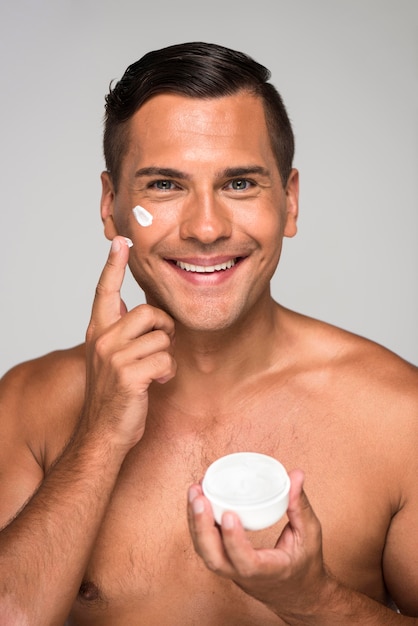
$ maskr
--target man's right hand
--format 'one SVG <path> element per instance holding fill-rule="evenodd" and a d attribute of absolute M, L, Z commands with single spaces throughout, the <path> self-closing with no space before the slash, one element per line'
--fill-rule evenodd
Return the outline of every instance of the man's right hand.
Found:
<path fill-rule="evenodd" d="M 128 312 L 120 296 L 120 292 L 129 256 L 129 249 L 124 237 L 118 236 L 113 240 L 111 250 L 98 284 L 86 337 L 87 365 L 86 396 L 80 427 L 83 432 L 95 433 L 108 442 L 120 446 L 126 452 L 142 438 L 145 428 L 148 409 L 148 388 L 152 381 L 163 383 L 171 379 L 176 373 L 176 364 L 172 354 L 172 343 L 174 335 L 174 321 L 164 311 L 146 304 L 138 306 Z"/>

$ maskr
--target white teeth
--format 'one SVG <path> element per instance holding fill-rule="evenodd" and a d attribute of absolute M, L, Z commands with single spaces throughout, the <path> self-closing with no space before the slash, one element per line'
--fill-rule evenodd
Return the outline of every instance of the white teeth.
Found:
<path fill-rule="evenodd" d="M 176 265 L 182 269 L 189 272 L 204 273 L 212 273 L 218 271 L 226 270 L 232 267 L 236 264 L 236 259 L 231 259 L 227 261 L 227 262 L 210 266 L 203 266 L 186 263 L 180 261 L 176 261 Z"/>

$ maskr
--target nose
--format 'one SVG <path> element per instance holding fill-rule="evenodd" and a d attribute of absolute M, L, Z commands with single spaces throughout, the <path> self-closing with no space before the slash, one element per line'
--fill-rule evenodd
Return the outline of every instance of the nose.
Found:
<path fill-rule="evenodd" d="M 191 238 L 205 244 L 210 244 L 220 239 L 231 237 L 232 227 L 231 216 L 227 207 L 216 197 L 214 192 L 206 192 L 208 193 L 193 194 L 188 198 L 186 203 L 183 207 L 180 228 L 180 238 L 187 239 Z"/>

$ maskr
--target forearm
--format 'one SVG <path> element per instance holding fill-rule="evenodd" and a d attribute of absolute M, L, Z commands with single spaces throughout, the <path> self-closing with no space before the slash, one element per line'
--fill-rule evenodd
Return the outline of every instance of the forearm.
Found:
<path fill-rule="evenodd" d="M 77 436 L 69 444 L 60 458 L 32 498 L 16 517 L 0 534 L 0 623 L 14 624 L 11 620 L 2 621 L 2 611 L 9 611 L 13 615 L 22 614 L 22 622 L 24 617 L 31 626 L 45 626 L 59 623 L 65 619 L 76 595 L 95 539 L 111 495 L 124 456 L 121 451 L 92 437 L 85 437 L 80 440 Z"/>
<path fill-rule="evenodd" d="M 318 599 L 318 603 L 309 614 L 298 615 L 294 614 L 284 616 L 279 607 L 272 610 L 283 619 L 288 626 L 336 626 L 350 626 L 354 625 L 369 626 L 418 626 L 418 618 L 403 616 L 387 607 L 363 594 L 359 593 L 341 585 L 336 580 L 330 580 L 328 587 Z"/>

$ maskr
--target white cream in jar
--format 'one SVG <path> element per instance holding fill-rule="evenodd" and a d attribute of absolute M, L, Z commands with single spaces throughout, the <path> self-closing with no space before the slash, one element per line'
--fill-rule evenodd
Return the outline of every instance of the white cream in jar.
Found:
<path fill-rule="evenodd" d="M 290 480 L 285 469 L 281 463 L 271 456 L 253 452 L 238 452 L 217 459 L 207 470 L 202 483 L 203 492 L 210 502 L 216 522 L 220 524 L 224 511 L 234 511 L 239 517 L 245 529 L 252 530 L 257 530 L 268 527 L 276 522 L 283 516 L 287 509 L 289 496 Z"/>

